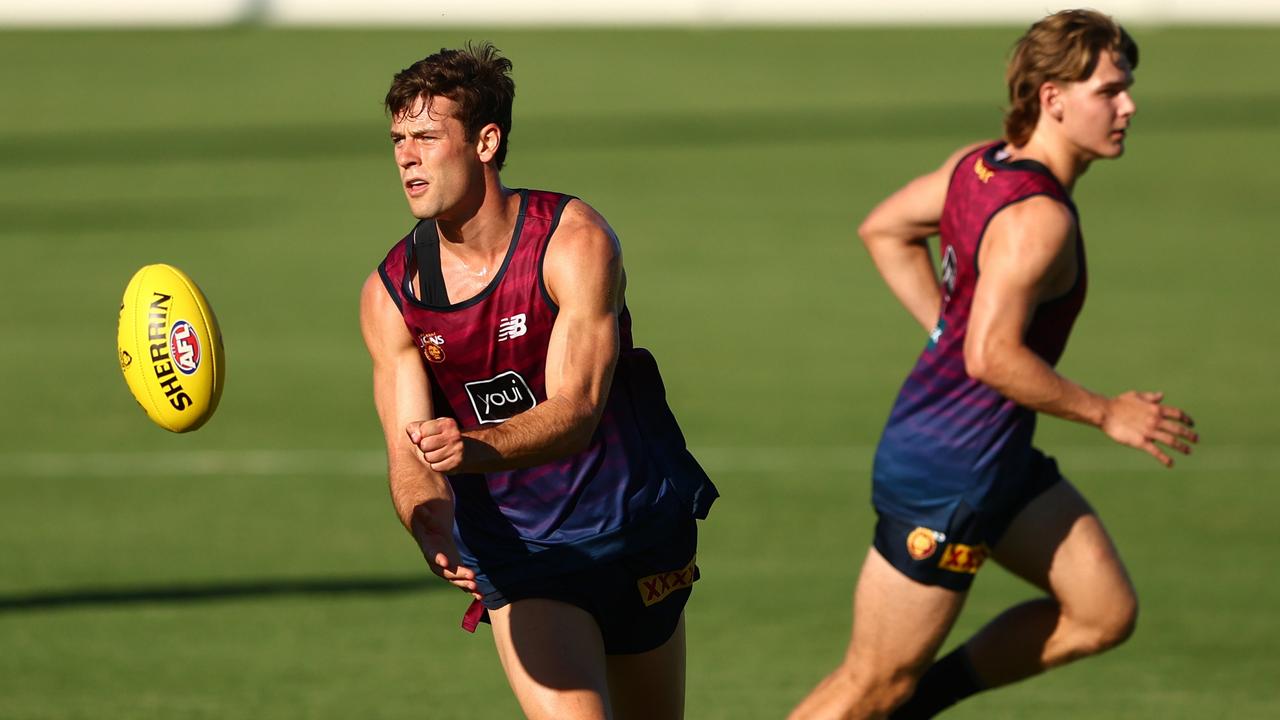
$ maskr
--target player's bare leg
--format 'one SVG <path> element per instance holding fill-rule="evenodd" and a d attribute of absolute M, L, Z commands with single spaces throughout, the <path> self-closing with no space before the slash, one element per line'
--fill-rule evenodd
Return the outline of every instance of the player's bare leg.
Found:
<path fill-rule="evenodd" d="M 992 554 L 996 562 L 1051 595 L 1010 608 L 978 632 L 966 645 L 973 669 L 987 688 L 1008 684 L 1080 658 L 1099 653 L 1124 641 L 1132 633 L 1137 613 L 1137 597 L 1117 551 L 1097 515 L 1074 487 L 1063 480 L 1034 500 L 1017 517 Z"/>
<path fill-rule="evenodd" d="M 932 661 L 964 603 L 967 593 L 922 584 L 910 579 L 894 568 L 873 547 L 864 562 L 855 592 L 852 639 L 846 657 L 840 666 L 818 685 L 789 717 L 793 720 L 884 718 L 896 706 L 910 696 L 917 680 Z"/>
<path fill-rule="evenodd" d="M 644 653 L 607 656 L 609 688 L 615 720 L 680 720 L 684 713 L 686 656 L 684 619 L 683 614 L 671 638 L 658 648 Z"/>
<path fill-rule="evenodd" d="M 525 715 L 531 720 L 606 720 L 612 718 L 603 641 L 594 618 L 582 609 L 559 601 L 527 598 L 489 612 L 499 657 L 509 682 Z"/>

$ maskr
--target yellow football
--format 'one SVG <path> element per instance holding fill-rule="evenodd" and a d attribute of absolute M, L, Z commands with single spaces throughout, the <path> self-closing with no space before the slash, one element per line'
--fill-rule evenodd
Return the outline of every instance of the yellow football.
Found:
<path fill-rule="evenodd" d="M 139 268 L 128 284 L 121 303 L 118 328 L 118 353 L 121 370 L 133 396 L 155 423 L 172 432 L 187 432 L 201 427 L 216 410 L 224 384 L 225 361 L 219 325 L 209 303 L 194 282 L 180 270 L 167 264 L 153 264 Z"/>

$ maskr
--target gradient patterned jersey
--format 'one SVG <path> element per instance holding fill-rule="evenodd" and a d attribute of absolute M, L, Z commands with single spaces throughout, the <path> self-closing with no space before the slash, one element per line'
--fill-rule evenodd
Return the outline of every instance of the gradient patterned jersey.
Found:
<path fill-rule="evenodd" d="M 1001 209 L 1031 197 L 1044 195 L 1063 203 L 1075 215 L 1077 210 L 1063 187 L 1043 164 L 1033 161 L 1006 162 L 1002 142 L 983 146 L 963 158 L 954 170 L 945 202 L 940 230 L 943 301 L 939 322 L 899 394 L 878 447 L 873 471 L 875 507 L 887 515 L 932 522 L 940 528 L 961 499 L 978 508 L 986 497 L 1020 478 L 1026 470 L 1036 415 L 966 374 L 963 350 L 972 301 L 978 276 L 977 255 L 987 225 Z M 1066 295 L 1039 305 L 1024 338 L 1028 346 L 1052 366 L 1057 363 L 1085 297 L 1086 276 L 1083 240 L 1077 231 L 1078 277 Z"/>
<path fill-rule="evenodd" d="M 566 572 L 649 545 L 678 521 L 705 516 L 717 491 L 686 449 L 684 439 L 666 403 L 662 382 L 651 354 L 633 346 L 629 311 L 619 313 L 620 353 L 603 414 L 588 447 L 580 453 L 544 465 L 509 471 L 449 476 L 455 495 L 455 535 L 463 562 L 493 581 L 514 582 L 555 569 Z M 422 221 L 389 252 L 378 271 L 419 348 L 430 379 L 436 415 L 453 417 L 463 429 L 496 425 L 547 400 L 544 371 L 548 344 L 557 310 L 541 278 L 543 257 L 570 196 L 522 189 L 520 211 L 505 262 L 489 286 L 476 297 L 450 305 L 439 270 L 439 241 L 434 221 Z M 414 296 L 413 272 L 419 274 L 422 298 Z"/>

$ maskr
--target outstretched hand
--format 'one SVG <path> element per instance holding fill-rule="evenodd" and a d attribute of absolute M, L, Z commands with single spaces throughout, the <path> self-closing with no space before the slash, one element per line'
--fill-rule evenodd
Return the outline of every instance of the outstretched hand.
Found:
<path fill-rule="evenodd" d="M 458 564 L 458 551 L 452 535 L 452 514 L 439 507 L 433 507 L 434 503 L 428 502 L 415 508 L 412 519 L 411 530 L 432 572 L 456 587 L 468 593 L 478 601 L 481 597 L 477 589 L 474 570 Z"/>
<path fill-rule="evenodd" d="M 1191 444 L 1198 442 L 1199 436 L 1193 429 L 1195 421 L 1179 408 L 1162 404 L 1164 394 L 1160 392 L 1147 392 L 1129 391 L 1108 400 L 1107 407 L 1101 429 L 1116 442 L 1145 451 L 1166 467 L 1172 467 L 1173 459 L 1161 449 L 1158 443 L 1185 455 L 1191 454 Z"/>

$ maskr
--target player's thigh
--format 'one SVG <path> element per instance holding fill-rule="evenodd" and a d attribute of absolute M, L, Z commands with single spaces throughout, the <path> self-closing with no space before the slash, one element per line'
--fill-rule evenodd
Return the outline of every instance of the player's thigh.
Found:
<path fill-rule="evenodd" d="M 650 651 L 632 654 L 607 655 L 608 679 L 615 720 L 677 720 L 683 717 L 685 693 L 686 652 L 684 619 L 682 614 L 674 633 L 664 644 Z"/>
<path fill-rule="evenodd" d="M 526 716 L 532 720 L 595 720 L 610 718 L 608 684 L 603 641 L 595 619 L 585 610 L 561 601 L 537 598 L 514 601 L 499 609 L 489 611 L 495 642 L 506 676 Z"/>
<path fill-rule="evenodd" d="M 1065 479 L 1045 491 L 1020 511 L 994 549 L 993 557 L 1003 567 L 1055 597 L 1069 613 L 1085 616 L 1116 611 L 1118 605 L 1135 602 L 1133 587 L 1117 550 L 1101 521 L 1082 495 Z"/>
<path fill-rule="evenodd" d="M 916 677 L 930 664 L 955 621 L 967 596 L 967 592 L 921 583 L 906 576 L 873 548 L 869 551 L 861 571 L 854 594 L 853 628 L 846 668 L 872 682 Z"/>

